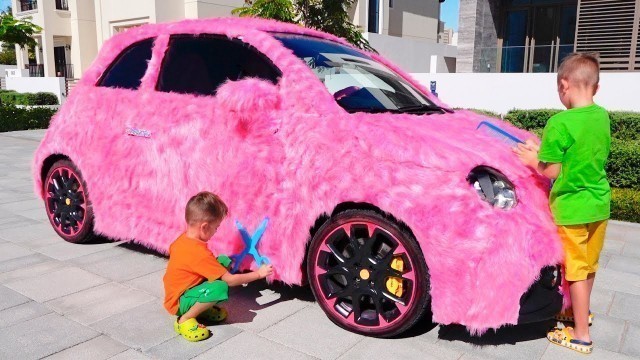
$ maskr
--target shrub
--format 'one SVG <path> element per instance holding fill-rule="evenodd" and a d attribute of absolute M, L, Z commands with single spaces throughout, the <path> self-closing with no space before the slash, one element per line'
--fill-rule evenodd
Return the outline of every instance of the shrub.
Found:
<path fill-rule="evenodd" d="M 541 109 L 537 110 L 511 110 L 505 115 L 504 119 L 518 127 L 529 130 L 544 128 L 549 118 L 561 111 L 556 109 Z"/>
<path fill-rule="evenodd" d="M 0 92 L 0 103 L 4 104 L 19 105 L 58 105 L 58 99 L 56 95 L 52 93 L 43 92 L 33 93 L 20 93 L 13 91 L 6 91 L 4 92 Z"/>
<path fill-rule="evenodd" d="M 51 117 L 55 114 L 56 110 L 47 108 L 18 108 L 12 105 L 2 105 L 0 108 L 0 132 L 36 129 L 45 129 L 48 127 Z"/>
<path fill-rule="evenodd" d="M 467 110 L 475 113 L 481 115 L 487 116 L 493 118 L 497 118 L 499 119 L 503 117 L 498 113 L 492 111 L 479 109 L 460 109 L 463 110 Z M 459 108 L 454 109 L 457 110 L 459 110 Z"/>
<path fill-rule="evenodd" d="M 28 94 L 30 105 L 57 105 L 59 104 L 57 96 L 55 94 L 47 92 L 40 92 L 32 94 Z"/>
<path fill-rule="evenodd" d="M 609 112 L 611 123 L 611 129 L 612 137 L 623 140 L 640 140 L 640 113 L 616 111 Z M 539 110 L 511 110 L 505 115 L 504 119 L 521 128 L 528 130 L 534 130 L 544 128 L 549 118 L 561 111 L 556 109 L 541 109 Z"/>
<path fill-rule="evenodd" d="M 15 105 L 28 105 L 28 103 L 27 94 L 20 93 L 16 92 L 6 92 L 4 93 L 0 93 L 0 101 L 2 104 Z"/>
<path fill-rule="evenodd" d="M 607 173 L 611 186 L 615 187 L 640 189 L 640 141 L 624 141 L 614 139 L 611 146 L 611 152 L 606 167 Z"/>
<path fill-rule="evenodd" d="M 611 219 L 640 223 L 640 191 L 632 189 L 622 189 L 612 188 L 611 215 Z"/>
<path fill-rule="evenodd" d="M 610 112 L 612 136 L 618 139 L 625 140 L 640 140 L 640 113 L 628 112 Z"/>

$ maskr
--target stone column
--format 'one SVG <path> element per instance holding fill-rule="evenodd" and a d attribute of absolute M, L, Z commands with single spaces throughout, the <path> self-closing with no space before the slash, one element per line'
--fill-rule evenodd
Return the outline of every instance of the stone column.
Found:
<path fill-rule="evenodd" d="M 16 60 L 17 68 L 20 70 L 25 69 L 27 64 L 29 63 L 28 58 L 28 50 L 26 47 L 24 48 L 19 47 L 21 46 L 15 45 L 16 56 Z"/>
<path fill-rule="evenodd" d="M 45 30 L 43 30 L 42 34 L 42 47 L 43 51 L 42 58 L 44 66 L 44 77 L 56 77 L 55 69 L 54 52 L 54 46 L 53 35 Z"/>
<path fill-rule="evenodd" d="M 458 42 L 457 72 L 495 72 L 499 70 L 498 64 L 496 64 L 498 49 L 498 30 L 501 25 L 499 17 L 500 13 L 500 0 L 460 0 L 460 14 Z"/>

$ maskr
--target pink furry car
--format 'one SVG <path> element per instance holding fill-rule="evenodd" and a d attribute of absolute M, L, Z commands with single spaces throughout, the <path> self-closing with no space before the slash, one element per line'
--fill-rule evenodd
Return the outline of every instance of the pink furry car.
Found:
<path fill-rule="evenodd" d="M 562 306 L 558 266 L 563 254 L 548 207 L 547 181 L 519 163 L 508 146 L 475 130 L 483 117 L 467 111 L 451 111 L 416 82 L 378 55 L 357 50 L 339 38 L 297 26 L 264 20 L 232 18 L 149 25 L 132 29 L 109 40 L 53 120 L 35 156 L 33 170 L 36 192 L 43 197 L 51 224 L 64 240 L 80 243 L 97 234 L 124 241 L 134 241 L 164 253 L 183 228 L 184 207 L 190 196 L 203 189 L 218 193 L 229 205 L 231 219 L 238 219 L 252 231 L 266 216 L 271 219 L 257 250 L 272 261 L 276 272 L 273 279 L 292 285 L 309 282 L 319 304 L 333 322 L 354 332 L 387 337 L 408 329 L 431 307 L 435 323 L 460 323 L 476 334 L 500 326 L 551 318 Z M 225 221 L 208 247 L 216 253 L 238 254 L 245 246 L 233 221 Z M 497 125 L 524 139 L 530 134 L 493 119 Z M 252 266 L 247 259 L 240 269 Z"/>

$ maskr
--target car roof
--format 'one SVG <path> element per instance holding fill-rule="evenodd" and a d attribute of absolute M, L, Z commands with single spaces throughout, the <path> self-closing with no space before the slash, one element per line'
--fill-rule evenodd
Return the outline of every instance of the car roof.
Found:
<path fill-rule="evenodd" d="M 306 28 L 298 24 L 286 23 L 274 20 L 250 17 L 222 17 L 220 18 L 198 19 L 189 19 L 176 22 L 148 24 L 133 28 L 113 36 L 112 39 L 117 40 L 125 40 L 121 38 L 133 37 L 137 39 L 136 33 L 144 32 L 150 36 L 156 36 L 164 34 L 200 34 L 204 33 L 229 35 L 231 33 L 241 34 L 253 31 L 260 31 L 270 33 L 284 33 L 310 36 L 330 40 L 344 44 L 349 44 L 343 39 L 327 33 L 312 29 Z"/>

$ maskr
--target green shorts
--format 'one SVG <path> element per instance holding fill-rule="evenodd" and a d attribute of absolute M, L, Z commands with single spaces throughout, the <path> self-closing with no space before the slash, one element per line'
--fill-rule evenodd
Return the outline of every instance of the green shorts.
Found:
<path fill-rule="evenodd" d="M 214 281 L 206 281 L 201 284 L 187 290 L 183 293 L 179 300 L 179 308 L 177 316 L 180 316 L 187 312 L 195 303 L 218 303 L 228 300 L 228 284 L 221 280 L 216 280 Z M 225 267 L 229 266 L 230 259 L 224 255 L 221 255 L 217 260 Z"/>

